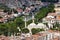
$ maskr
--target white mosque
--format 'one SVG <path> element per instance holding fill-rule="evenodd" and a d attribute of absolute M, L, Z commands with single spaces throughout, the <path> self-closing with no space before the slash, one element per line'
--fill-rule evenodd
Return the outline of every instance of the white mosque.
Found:
<path fill-rule="evenodd" d="M 31 29 L 34 28 L 38 28 L 46 30 L 48 30 L 48 28 L 45 24 L 41 23 L 35 24 L 34 21 L 34 15 L 32 15 L 32 20 L 33 22 L 26 27 L 30 30 L 30 34 L 31 33 Z"/>
<path fill-rule="evenodd" d="M 36 28 L 40 28 L 46 30 L 49 28 L 44 24 L 42 23 L 34 24 L 36 23 L 32 23 L 30 24 L 29 24 L 27 28 L 29 29 Z"/>

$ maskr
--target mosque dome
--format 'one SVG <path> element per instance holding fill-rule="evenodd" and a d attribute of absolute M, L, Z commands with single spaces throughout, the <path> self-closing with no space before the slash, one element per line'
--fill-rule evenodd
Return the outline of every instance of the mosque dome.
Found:
<path fill-rule="evenodd" d="M 42 28 L 40 29 L 44 28 L 42 29 L 48 29 L 46 25 L 42 23 L 38 23 L 37 26 L 37 28 Z"/>
<path fill-rule="evenodd" d="M 36 23 L 32 23 L 28 25 L 28 28 L 34 28 L 38 25 L 34 24 Z"/>

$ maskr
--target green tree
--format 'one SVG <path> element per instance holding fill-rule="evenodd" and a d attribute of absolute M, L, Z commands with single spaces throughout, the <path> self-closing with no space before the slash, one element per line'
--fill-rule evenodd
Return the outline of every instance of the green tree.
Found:
<path fill-rule="evenodd" d="M 6 24 L 8 27 L 8 35 L 10 35 L 18 32 L 16 25 L 12 20 L 11 22 L 10 22 Z"/>
<path fill-rule="evenodd" d="M 6 24 L 0 24 L 0 34 L 5 34 L 3 35 L 7 36 L 8 30 L 8 26 L 7 28 Z"/>
<path fill-rule="evenodd" d="M 42 7 L 39 11 L 38 13 L 37 11 L 37 15 L 36 13 L 35 17 L 38 21 L 42 21 L 40 20 L 45 17 L 45 15 L 46 17 L 49 12 L 54 12 L 54 4 L 51 4 L 46 7 Z"/>
<path fill-rule="evenodd" d="M 59 30 L 60 32 L 60 25 L 57 21 L 53 26 L 54 27 L 50 29 L 52 30 Z"/>
<path fill-rule="evenodd" d="M 31 30 L 33 35 L 34 34 L 35 34 L 39 32 L 44 31 L 44 29 L 36 28 L 32 28 Z"/>
<path fill-rule="evenodd" d="M 29 33 L 29 29 L 25 28 L 23 30 L 22 28 L 22 33 Z"/>
<path fill-rule="evenodd" d="M 34 28 L 31 29 L 32 33 L 32 34 L 36 34 L 37 32 L 38 31 Z"/>
<path fill-rule="evenodd" d="M 19 25 L 20 29 L 24 28 L 24 22 L 21 17 L 19 17 L 15 19 L 14 23 L 16 23 L 17 28 Z"/>
<path fill-rule="evenodd" d="M 27 21 L 27 27 L 31 22 L 32 24 L 32 20 L 28 20 L 30 21 Z"/>
<path fill-rule="evenodd" d="M 55 8 L 54 4 L 50 4 L 49 6 L 48 4 L 48 8 L 49 12 L 54 12 L 54 6 Z"/>
<path fill-rule="evenodd" d="M 46 16 L 48 12 L 48 9 L 46 7 L 42 7 L 38 13 L 37 14 L 36 16 L 35 14 L 35 18 L 39 20 Z"/>
<path fill-rule="evenodd" d="M 53 28 L 54 28 L 58 27 L 59 29 L 60 25 L 57 21 L 53 26 Z"/>

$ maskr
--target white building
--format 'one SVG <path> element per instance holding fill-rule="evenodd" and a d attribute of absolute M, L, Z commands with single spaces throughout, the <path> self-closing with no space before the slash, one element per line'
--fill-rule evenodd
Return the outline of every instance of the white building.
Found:
<path fill-rule="evenodd" d="M 55 13 L 48 13 L 48 15 L 44 18 L 42 19 L 43 23 L 49 23 L 47 24 L 49 28 L 53 28 L 53 24 L 57 23 L 56 22 L 56 20 L 57 14 Z"/>
<path fill-rule="evenodd" d="M 37 26 L 37 28 L 40 28 L 46 30 L 48 29 L 46 25 L 42 23 L 38 23 Z"/>
<path fill-rule="evenodd" d="M 32 24 L 29 24 L 27 28 L 30 30 L 30 34 L 31 33 L 31 29 L 34 28 L 38 28 L 46 30 L 48 30 L 48 28 L 45 24 L 41 23 L 38 23 L 37 25 L 34 23 L 30 23 Z"/>
<path fill-rule="evenodd" d="M 55 6 L 54 11 L 55 9 L 56 13 L 60 13 L 60 3 L 56 3 L 54 4 Z"/>
<path fill-rule="evenodd" d="M 58 14 L 54 13 L 48 13 L 48 15 L 44 18 L 42 19 L 44 23 L 44 20 L 47 24 L 48 23 L 54 24 L 56 21 L 56 15 Z"/>

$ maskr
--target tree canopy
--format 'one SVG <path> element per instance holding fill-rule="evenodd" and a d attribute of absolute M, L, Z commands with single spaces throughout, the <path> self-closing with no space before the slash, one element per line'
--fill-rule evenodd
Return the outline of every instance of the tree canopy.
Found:
<path fill-rule="evenodd" d="M 40 0 L 43 2 L 50 2 L 55 3 L 59 1 L 60 0 Z"/>
<path fill-rule="evenodd" d="M 22 33 L 29 33 L 29 29 L 25 28 L 23 30 L 22 28 Z"/>
<path fill-rule="evenodd" d="M 35 34 L 40 32 L 45 30 L 44 29 L 36 28 L 32 28 L 31 30 L 33 35 L 34 34 Z"/>
<path fill-rule="evenodd" d="M 10 21 L 6 23 L 1 23 L 0 26 L 0 34 L 8 35 L 13 34 L 19 32 L 17 28 L 18 27 L 20 27 L 20 29 L 24 28 L 24 21 L 20 18 L 22 17 L 20 17 L 16 18 L 14 21 Z"/>
<path fill-rule="evenodd" d="M 54 12 L 54 4 L 51 4 L 46 7 L 42 7 L 39 11 L 35 16 L 35 18 L 39 20 L 45 17 L 45 15 L 46 17 L 49 12 Z"/>

